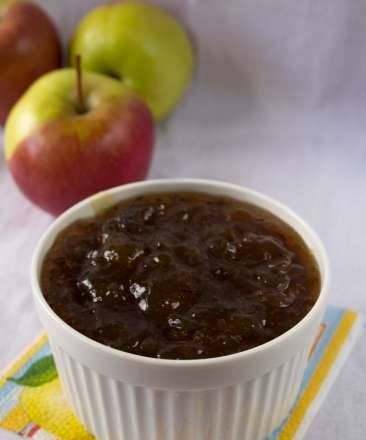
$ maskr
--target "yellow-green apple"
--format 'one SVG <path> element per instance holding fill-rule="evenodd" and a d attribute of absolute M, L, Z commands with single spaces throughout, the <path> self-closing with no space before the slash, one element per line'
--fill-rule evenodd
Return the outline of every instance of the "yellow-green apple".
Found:
<path fill-rule="evenodd" d="M 12 110 L 5 126 L 5 153 L 11 173 L 19 187 L 28 198 L 40 207 L 52 214 L 57 215 L 78 201 L 96 192 L 145 177 L 149 168 L 154 138 L 154 125 L 153 118 L 147 106 L 136 94 L 119 81 L 106 76 L 90 72 L 83 72 L 83 83 L 75 81 L 75 69 L 61 69 L 47 74 L 36 81 L 21 98 Z"/>
<path fill-rule="evenodd" d="M 24 1 L 0 0 L 0 124 L 4 123 L 11 107 L 32 82 L 44 73 L 59 67 L 61 60 L 61 52 L 59 39 L 56 29 L 47 14 L 37 5 Z"/>
<path fill-rule="evenodd" d="M 192 75 L 193 59 L 192 47 L 186 32 L 178 21 L 161 9 L 152 5 L 138 2 L 119 2 L 99 6 L 94 9 L 83 18 L 77 27 L 70 44 L 70 59 L 72 64 L 76 54 L 81 54 L 84 68 L 118 78 L 125 84 L 133 89 L 145 100 L 157 120 L 164 117 L 173 109 L 184 93 Z"/>

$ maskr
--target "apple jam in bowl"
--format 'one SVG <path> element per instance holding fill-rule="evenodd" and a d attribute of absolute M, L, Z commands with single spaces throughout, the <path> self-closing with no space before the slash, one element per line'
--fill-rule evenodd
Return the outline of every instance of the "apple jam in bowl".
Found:
<path fill-rule="evenodd" d="M 304 222 L 285 206 L 251 190 L 220 182 L 190 179 L 141 182 L 123 186 L 96 195 L 76 205 L 56 220 L 42 238 L 35 253 L 32 266 L 32 284 L 38 312 L 48 334 L 67 399 L 88 430 L 101 439 L 117 440 L 158 438 L 162 440 L 210 440 L 214 438 L 236 440 L 264 440 L 284 419 L 294 402 L 324 310 L 328 283 L 328 266 L 326 254 L 318 238 Z"/>

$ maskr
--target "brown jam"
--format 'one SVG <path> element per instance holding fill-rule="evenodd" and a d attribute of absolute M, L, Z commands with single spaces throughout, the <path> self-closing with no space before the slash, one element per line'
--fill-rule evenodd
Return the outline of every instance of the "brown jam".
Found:
<path fill-rule="evenodd" d="M 88 337 L 114 348 L 144 356 L 173 359 L 187 359 L 208 358 L 236 353 L 262 344 L 282 334 L 299 322 L 310 310 L 317 298 L 320 288 L 320 276 L 315 260 L 298 234 L 290 227 L 268 212 L 251 205 L 231 199 L 196 193 L 167 193 L 142 196 L 119 203 L 99 216 L 75 222 L 59 235 L 47 255 L 41 272 L 41 284 L 46 299 L 55 312 L 68 324 Z"/>

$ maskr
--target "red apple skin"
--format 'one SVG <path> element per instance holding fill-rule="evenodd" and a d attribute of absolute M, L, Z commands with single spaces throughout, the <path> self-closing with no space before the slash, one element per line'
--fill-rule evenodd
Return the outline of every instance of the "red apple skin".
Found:
<path fill-rule="evenodd" d="M 108 106 L 96 115 L 92 112 L 86 114 L 53 121 L 39 128 L 21 143 L 8 162 L 12 174 L 19 187 L 26 196 L 37 205 L 52 214 L 57 215 L 82 199 L 99 191 L 133 181 L 145 179 L 149 168 L 154 140 L 154 123 L 150 112 L 141 100 L 133 97 L 128 104 Z"/>
<path fill-rule="evenodd" d="M 61 63 L 61 46 L 57 32 L 51 20 L 39 6 L 26 2 L 18 2 L 10 5 L 0 22 L 0 125 L 4 124 L 10 109 L 32 82 L 45 73 L 59 67 Z"/>

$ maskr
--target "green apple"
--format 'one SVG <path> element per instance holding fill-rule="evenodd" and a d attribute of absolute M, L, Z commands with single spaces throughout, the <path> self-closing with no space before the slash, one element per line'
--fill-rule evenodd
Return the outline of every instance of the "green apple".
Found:
<path fill-rule="evenodd" d="M 74 69 L 61 69 L 50 73 L 37 80 L 20 99 L 12 110 L 5 126 L 5 154 L 11 172 L 16 182 L 25 195 L 37 205 L 54 215 L 58 214 L 78 201 L 96 192 L 131 181 L 143 179 L 146 175 L 150 164 L 154 135 L 154 124 L 152 116 L 147 106 L 134 92 L 115 79 L 91 72 L 83 72 L 83 84 L 76 82 L 76 74 Z"/>
<path fill-rule="evenodd" d="M 84 68 L 118 78 L 125 84 L 133 89 L 144 99 L 156 119 L 160 119 L 166 116 L 176 105 L 183 95 L 192 76 L 193 62 L 193 53 L 191 44 L 186 33 L 180 23 L 161 9 L 148 4 L 136 2 L 124 2 L 122 3 L 113 3 L 99 6 L 86 15 L 78 25 L 70 44 L 70 55 L 72 63 L 76 54 L 82 55 Z"/>

